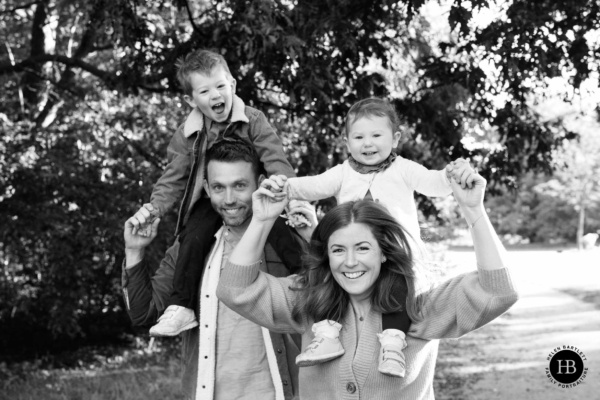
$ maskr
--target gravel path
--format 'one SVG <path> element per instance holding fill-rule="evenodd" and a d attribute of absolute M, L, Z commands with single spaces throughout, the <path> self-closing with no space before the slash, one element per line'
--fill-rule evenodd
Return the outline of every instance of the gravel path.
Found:
<path fill-rule="evenodd" d="M 509 251 L 510 264 L 521 295 L 519 302 L 507 313 L 490 324 L 458 340 L 446 340 L 441 343 L 435 382 L 436 399 L 493 400 L 497 399 L 528 400 L 600 399 L 600 250 L 583 252 L 571 251 Z M 562 388 L 552 384 L 546 376 L 546 369 L 549 364 L 548 357 L 553 348 L 573 345 L 585 354 L 584 366 L 588 368 L 587 376 L 580 385 L 570 388 Z M 452 270 L 452 274 L 474 269 L 474 252 L 450 252 L 449 257 L 462 267 Z"/>

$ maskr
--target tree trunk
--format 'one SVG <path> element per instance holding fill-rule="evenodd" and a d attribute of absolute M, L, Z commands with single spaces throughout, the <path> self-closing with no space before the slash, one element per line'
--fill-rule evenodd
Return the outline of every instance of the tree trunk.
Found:
<path fill-rule="evenodd" d="M 585 215 L 585 205 L 581 204 L 579 208 L 579 218 L 577 232 L 577 246 L 580 251 L 582 248 L 582 238 L 584 233 Z"/>

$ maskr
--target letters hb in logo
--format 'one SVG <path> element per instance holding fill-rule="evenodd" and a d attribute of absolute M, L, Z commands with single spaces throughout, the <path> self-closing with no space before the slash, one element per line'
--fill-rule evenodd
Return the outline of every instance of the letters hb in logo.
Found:
<path fill-rule="evenodd" d="M 564 384 L 572 383 L 578 380 L 582 375 L 584 368 L 583 361 L 579 355 L 575 352 L 570 350 L 563 350 L 558 352 L 551 358 L 549 367 L 552 377 L 557 381 Z"/>

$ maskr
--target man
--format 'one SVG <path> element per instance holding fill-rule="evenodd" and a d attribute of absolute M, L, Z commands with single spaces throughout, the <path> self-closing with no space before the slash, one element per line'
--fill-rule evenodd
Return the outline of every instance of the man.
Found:
<path fill-rule="evenodd" d="M 252 213 L 252 195 L 264 177 L 260 173 L 260 162 L 253 148 L 244 142 L 223 141 L 216 144 L 207 152 L 205 189 L 213 207 L 222 217 L 224 225 L 217 233 L 210 254 L 207 258 L 199 290 L 199 327 L 183 332 L 183 355 L 185 368 L 182 385 L 189 399 L 291 399 L 297 394 L 298 382 L 297 368 L 294 361 L 299 351 L 299 338 L 289 335 L 272 333 L 243 318 L 219 302 L 215 294 L 221 269 L 249 224 Z M 147 238 L 132 233 L 136 222 L 143 223 L 144 215 L 138 214 L 125 222 L 125 237 L 126 256 L 123 274 L 123 289 L 128 311 L 134 325 L 153 324 L 166 307 L 171 290 L 178 249 L 178 243 L 171 247 L 154 274 L 144 259 L 144 251 L 156 235 L 158 220 L 152 225 L 152 235 Z M 291 272 L 282 263 L 272 247 L 266 245 L 263 253 L 262 264 L 265 271 L 275 276 L 287 276 Z M 302 212 L 316 224 L 316 218 L 303 208 L 296 211 Z M 305 237 L 309 236 L 308 227 L 298 231 Z"/>

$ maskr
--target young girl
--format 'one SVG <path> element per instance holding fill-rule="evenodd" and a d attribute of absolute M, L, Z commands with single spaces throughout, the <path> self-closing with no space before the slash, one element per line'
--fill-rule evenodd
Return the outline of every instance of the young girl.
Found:
<path fill-rule="evenodd" d="M 394 151 L 400 140 L 399 120 L 394 108 L 389 102 L 376 98 L 370 98 L 358 102 L 351 107 L 346 119 L 346 135 L 345 140 L 350 156 L 343 164 L 336 166 L 320 175 L 287 179 L 286 189 L 290 198 L 314 201 L 334 196 L 339 204 L 350 201 L 369 199 L 384 205 L 392 215 L 411 234 L 411 247 L 418 249 L 420 241 L 420 232 L 414 195 L 415 191 L 428 196 L 447 196 L 452 192 L 448 175 L 453 167 L 447 166 L 445 171 L 431 171 L 420 165 L 396 155 Z M 393 289 L 393 301 L 398 311 L 382 315 L 382 333 L 378 334 L 381 345 L 379 361 L 379 371 L 384 374 L 404 378 L 406 368 L 403 350 L 406 346 L 405 335 L 411 323 L 406 310 L 406 288 L 398 286 Z M 296 360 L 297 366 L 304 367 L 332 360 L 344 354 L 344 350 L 339 340 L 339 332 L 342 326 L 339 321 L 325 320 L 314 324 L 312 329 L 316 337 Z"/>

